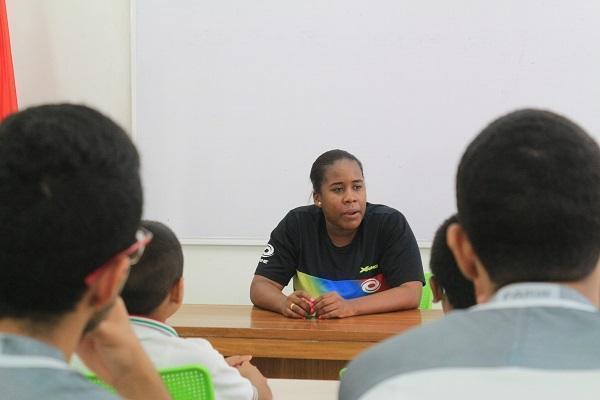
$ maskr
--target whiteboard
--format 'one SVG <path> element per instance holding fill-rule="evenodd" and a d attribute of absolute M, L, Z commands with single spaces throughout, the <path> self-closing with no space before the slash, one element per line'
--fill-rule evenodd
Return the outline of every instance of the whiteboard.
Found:
<path fill-rule="evenodd" d="M 145 190 L 145 217 L 168 222 L 184 241 L 233 244 L 263 242 L 289 209 L 310 203 L 311 186 L 308 177 L 311 164 L 320 153 L 333 148 L 346 149 L 363 161 L 369 202 L 391 205 L 405 214 L 419 241 L 430 242 L 439 223 L 455 210 L 454 181 L 456 166 L 467 143 L 493 118 L 524 105 L 547 108 L 566 114 L 591 132 L 600 132 L 600 2 L 523 0 L 496 1 L 460 0 L 447 1 L 265 0 L 140 0 L 133 2 L 133 70 L 134 136 L 142 157 L 142 173 Z"/>

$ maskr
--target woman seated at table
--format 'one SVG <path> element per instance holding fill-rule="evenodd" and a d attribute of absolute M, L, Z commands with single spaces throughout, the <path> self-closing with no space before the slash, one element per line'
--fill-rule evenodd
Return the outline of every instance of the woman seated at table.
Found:
<path fill-rule="evenodd" d="M 342 150 L 331 150 L 319 156 L 313 164 L 310 173 L 313 189 L 314 205 L 299 207 L 290 211 L 272 232 L 268 244 L 259 261 L 250 289 L 251 301 L 257 306 L 280 313 L 289 318 L 341 318 L 357 315 L 416 308 L 419 304 L 424 277 L 418 246 L 406 219 L 399 211 L 386 206 L 367 203 L 362 164 L 354 155 Z M 281 291 L 294 278 L 294 292 L 286 297 Z"/>

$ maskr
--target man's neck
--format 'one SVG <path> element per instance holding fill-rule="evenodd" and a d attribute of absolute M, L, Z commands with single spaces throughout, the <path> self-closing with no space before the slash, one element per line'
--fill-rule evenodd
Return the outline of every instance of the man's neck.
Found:
<path fill-rule="evenodd" d="M 596 271 L 589 276 L 582 280 L 574 282 L 559 282 L 559 284 L 569 287 L 575 290 L 588 299 L 596 308 L 600 309 L 600 274 L 598 274 L 598 268 L 596 268 Z"/>
<path fill-rule="evenodd" d="M 143 316 L 144 317 L 166 324 L 166 320 L 173 314 L 169 312 L 170 311 L 164 309 L 164 307 L 159 307 L 158 309 L 151 313 L 147 315 Z"/>
<path fill-rule="evenodd" d="M 170 293 L 162 302 L 162 303 L 151 312 L 145 315 L 140 315 L 138 316 L 149 318 L 162 323 L 167 324 L 167 319 L 177 312 L 181 305 L 180 301 L 173 300 L 173 296 Z M 174 290 L 171 288 L 171 293 Z"/>
<path fill-rule="evenodd" d="M 535 282 L 540 283 L 556 284 L 568 287 L 576 291 L 583 296 L 597 308 L 600 309 L 600 268 L 596 268 L 594 272 L 582 280 L 571 282 L 557 282 L 553 281 L 543 282 Z M 495 295 L 496 291 L 495 289 L 490 289 L 482 296 L 478 296 L 478 303 L 485 303 Z M 480 299 L 486 299 L 483 301 Z"/>
<path fill-rule="evenodd" d="M 545 283 L 552 283 L 562 285 L 570 288 L 576 291 L 589 300 L 596 308 L 600 309 L 600 261 L 589 275 L 582 279 L 577 281 L 550 281 Z M 497 285 L 492 282 L 483 266 L 479 261 L 476 269 L 479 271 L 478 278 L 474 283 L 476 292 L 476 299 L 479 304 L 488 302 L 495 294 L 498 289 Z"/>

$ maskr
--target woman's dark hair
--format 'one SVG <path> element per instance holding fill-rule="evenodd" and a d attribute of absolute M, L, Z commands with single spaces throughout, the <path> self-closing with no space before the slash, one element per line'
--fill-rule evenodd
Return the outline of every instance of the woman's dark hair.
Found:
<path fill-rule="evenodd" d="M 314 162 L 311 168 L 310 175 L 310 179 L 312 183 L 314 193 L 320 193 L 321 188 L 326 170 L 338 160 L 346 159 L 354 161 L 358 164 L 360 169 L 363 174 L 363 167 L 361 161 L 352 154 L 346 151 L 338 149 L 333 149 L 321 154 Z"/>

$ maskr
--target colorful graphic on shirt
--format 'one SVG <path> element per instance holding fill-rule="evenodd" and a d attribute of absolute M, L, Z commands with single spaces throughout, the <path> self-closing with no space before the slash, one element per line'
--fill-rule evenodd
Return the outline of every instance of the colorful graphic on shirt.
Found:
<path fill-rule="evenodd" d="M 364 296 L 381 291 L 390 289 L 382 273 L 366 279 L 348 280 L 330 280 L 313 276 L 296 270 L 294 278 L 294 290 L 304 290 L 312 296 L 317 297 L 329 292 L 336 291 L 345 299 L 350 299 Z"/>

